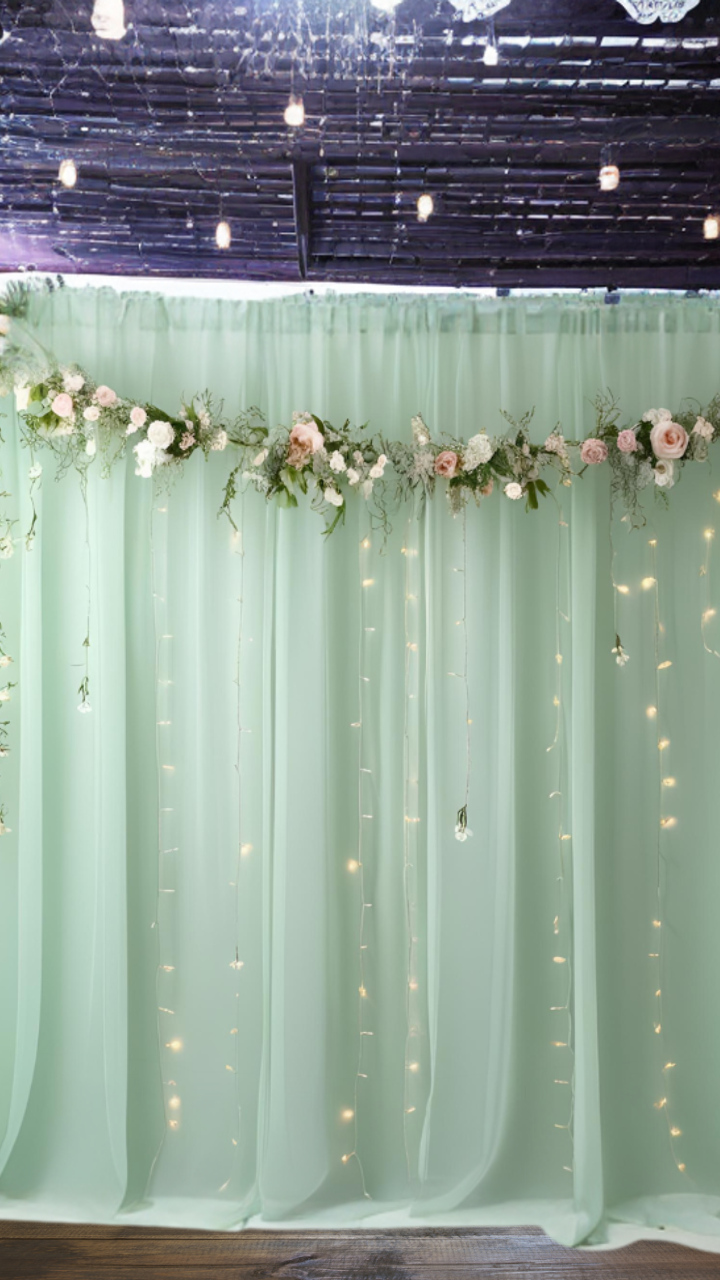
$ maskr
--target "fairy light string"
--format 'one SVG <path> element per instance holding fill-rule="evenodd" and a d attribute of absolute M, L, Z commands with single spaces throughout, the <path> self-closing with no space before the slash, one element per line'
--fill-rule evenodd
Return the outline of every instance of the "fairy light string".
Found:
<path fill-rule="evenodd" d="M 365 857 L 370 841 L 366 836 L 366 826 L 374 820 L 373 804 L 374 792 L 371 770 L 365 763 L 365 718 L 371 695 L 367 687 L 371 680 L 366 672 L 370 647 L 369 642 L 377 633 L 369 621 L 368 593 L 376 586 L 372 566 L 370 526 L 368 521 L 368 531 L 359 541 L 359 627 L 358 650 L 358 719 L 350 727 L 357 730 L 358 779 L 357 784 L 357 857 L 348 860 L 347 871 L 357 879 L 357 890 L 359 898 L 357 1027 L 358 1039 L 356 1066 L 353 1085 L 353 1107 L 341 1109 L 342 1124 L 352 1123 L 353 1148 L 342 1153 L 341 1160 L 344 1165 L 355 1164 L 359 1172 L 363 1197 L 370 1200 L 363 1164 L 359 1151 L 359 1111 L 362 1097 L 361 1084 L 368 1079 L 367 1040 L 374 1036 L 374 1030 L 370 1027 L 368 1010 L 371 995 L 367 985 L 366 953 L 367 949 L 366 916 L 373 904 L 368 901 Z"/>
<path fill-rule="evenodd" d="M 176 990 L 174 957 L 165 952 L 165 929 L 170 905 L 175 894 L 174 862 L 179 851 L 177 846 L 173 780 L 175 768 L 167 752 L 171 738 L 167 731 L 172 725 L 173 698 L 172 663 L 172 635 L 168 630 L 168 578 L 167 571 L 169 495 L 154 484 L 149 517 L 155 660 L 155 749 L 157 792 L 157 883 L 154 918 L 150 927 L 154 932 L 157 961 L 155 975 L 157 1045 L 161 1074 L 165 1122 L 164 1131 L 148 1173 L 146 1195 L 150 1188 L 154 1172 L 164 1146 L 167 1131 L 176 1132 L 181 1127 L 182 1099 L 176 1077 L 184 1045 L 176 1024 Z"/>
<path fill-rule="evenodd" d="M 420 1098 L 419 1057 L 416 1047 L 419 1032 L 420 990 L 418 967 L 417 902 L 417 870 L 420 815 L 419 774 L 420 766 L 419 735 L 419 702 L 421 658 L 419 644 L 420 603 L 418 523 L 411 515 L 406 522 L 405 542 L 401 550 L 405 560 L 404 639 L 404 684 L 405 688 L 403 738 L 404 742 L 403 851 L 403 880 L 405 903 L 407 970 L 405 1001 L 406 1029 L 404 1065 L 403 1133 L 408 1181 L 412 1181 L 417 1164 L 413 1156 L 419 1141 L 418 1115 Z"/>
<path fill-rule="evenodd" d="M 552 1046 L 558 1052 L 553 1083 L 569 1093 L 564 1120 L 554 1122 L 554 1128 L 567 1134 L 570 1152 L 563 1170 L 571 1175 L 575 1173 L 574 1145 L 575 1078 L 576 1072 L 573 1032 L 572 996 L 573 982 L 571 916 L 567 892 L 567 859 L 571 859 L 572 835 L 566 828 L 568 819 L 565 792 L 567 773 L 567 749 L 563 703 L 564 695 L 564 658 L 563 627 L 572 624 L 569 609 L 570 587 L 570 556 L 569 527 L 560 506 L 556 547 L 555 594 L 555 686 L 553 702 L 555 724 L 553 740 L 546 750 L 548 754 L 554 753 L 556 763 L 555 786 L 548 798 L 557 805 L 557 872 L 555 880 L 556 899 L 552 930 L 553 963 L 558 970 L 562 1002 L 550 1007 L 550 1013 L 557 1015 Z"/>
<path fill-rule="evenodd" d="M 682 1130 L 672 1115 L 672 1076 L 678 1064 L 669 1055 L 663 996 L 666 965 L 664 893 L 667 877 L 667 842 L 672 839 L 678 819 L 666 807 L 666 796 L 672 793 L 677 781 L 668 771 L 671 740 L 662 734 L 664 700 L 662 696 L 663 681 L 673 664 L 663 653 L 665 629 L 661 621 L 660 594 L 658 571 L 658 540 L 655 536 L 649 539 L 651 571 L 641 582 L 641 589 L 653 592 L 653 644 L 655 704 L 647 708 L 647 714 L 658 735 L 656 742 L 658 818 L 655 841 L 655 913 L 650 923 L 651 950 L 647 953 L 651 968 L 654 1012 L 652 1026 L 660 1058 L 660 1095 L 654 1103 L 655 1109 L 663 1115 L 672 1157 L 678 1170 L 692 1184 L 682 1152 Z M 707 542 L 712 540 L 712 529 L 706 532 Z"/>

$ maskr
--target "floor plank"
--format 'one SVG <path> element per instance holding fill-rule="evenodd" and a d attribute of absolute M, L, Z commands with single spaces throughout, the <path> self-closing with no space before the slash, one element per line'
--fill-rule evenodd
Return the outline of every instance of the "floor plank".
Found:
<path fill-rule="evenodd" d="M 191 1280 L 532 1280 L 601 1280 L 720 1280 L 720 1257 L 670 1243 L 641 1242 L 624 1249 L 604 1252 L 586 1252 L 559 1247 L 538 1228 L 491 1228 L 448 1231 L 439 1228 L 392 1231 L 201 1232 L 114 1226 L 110 1227 L 0 1222 L 0 1275 L 3 1280 L 122 1280 Z"/>

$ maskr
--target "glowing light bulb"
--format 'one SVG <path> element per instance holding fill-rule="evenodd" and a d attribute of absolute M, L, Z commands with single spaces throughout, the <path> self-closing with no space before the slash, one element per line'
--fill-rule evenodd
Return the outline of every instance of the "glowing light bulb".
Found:
<path fill-rule="evenodd" d="M 677 1127 L 672 1127 L 670 1131 L 673 1137 L 678 1137 L 682 1135 L 682 1130 Z"/>
<path fill-rule="evenodd" d="M 666 738 L 659 739 L 658 748 L 661 751 L 665 750 L 670 744 L 670 740 Z"/>
<path fill-rule="evenodd" d="M 251 853 L 253 849 L 253 845 L 250 843 L 242 843 L 240 851 L 242 857 L 246 857 Z"/>
<path fill-rule="evenodd" d="M 354 859 L 350 859 L 347 863 L 347 870 L 353 873 L 358 870 L 360 865 L 358 861 Z"/>
<path fill-rule="evenodd" d="M 663 1070 L 668 1070 L 672 1069 L 677 1065 L 673 1062 L 667 1062 L 663 1068 Z"/>
<path fill-rule="evenodd" d="M 709 608 L 703 612 L 702 619 L 704 623 L 716 616 L 716 610 L 713 608 Z"/>
<path fill-rule="evenodd" d="M 227 221 L 222 220 L 217 224 L 215 236 L 217 247 L 222 250 L 227 250 L 230 246 L 232 237 L 231 234 L 231 229 Z"/>
<path fill-rule="evenodd" d="M 649 590 L 655 585 L 656 579 L 649 576 L 642 579 L 641 586 L 643 590 Z"/>
<path fill-rule="evenodd" d="M 341 1118 L 346 1121 L 351 1120 L 354 1116 L 354 1110 L 347 1108 L 349 1109 L 344 1109 L 341 1113 Z"/>
<path fill-rule="evenodd" d="M 491 41 L 487 42 L 483 55 L 483 61 L 486 66 L 494 66 L 498 65 L 499 59 L 499 51 L 496 44 Z"/>
<path fill-rule="evenodd" d="M 704 532 L 704 538 L 709 541 L 714 537 L 714 529 L 708 527 Z"/>
<path fill-rule="evenodd" d="M 667 1105 L 667 1099 L 668 1098 L 664 1097 L 654 1104 L 657 1109 L 664 1109 Z"/>
<path fill-rule="evenodd" d="M 91 22 L 97 36 L 102 39 L 119 40 L 125 36 L 126 32 L 124 7 L 123 0 L 95 0 L 91 16 Z"/>
<path fill-rule="evenodd" d="M 599 174 L 599 182 L 601 191 L 612 191 L 616 190 L 620 182 L 620 172 L 618 167 L 612 163 L 601 167 Z"/>
<path fill-rule="evenodd" d="M 657 928 L 661 928 L 661 921 L 656 919 L 652 921 L 652 923 L 653 927 Z"/>
<path fill-rule="evenodd" d="M 717 240 L 720 236 L 720 218 L 716 215 L 710 214 L 705 219 L 703 225 L 703 235 L 706 240 Z"/>
<path fill-rule="evenodd" d="M 169 1127 L 174 1130 L 179 1129 L 179 1122 L 176 1118 L 169 1121 Z"/>
<path fill-rule="evenodd" d="M 68 188 L 74 187 L 77 181 L 77 169 L 74 160 L 70 158 L 66 158 L 61 161 L 58 172 L 58 178 L 62 185 Z"/>
<path fill-rule="evenodd" d="M 629 586 L 623 584 L 616 586 L 616 590 L 620 593 L 624 595 L 629 594 L 630 590 Z"/>
<path fill-rule="evenodd" d="M 669 829 L 675 827 L 677 824 L 677 819 L 674 817 L 667 817 L 662 819 L 661 820 L 661 827 L 665 829 Z"/>
<path fill-rule="evenodd" d="M 305 112 L 302 98 L 291 95 L 284 112 L 284 120 L 288 127 L 295 128 L 302 127 L 305 121 Z"/>
<path fill-rule="evenodd" d="M 661 1023 L 660 1025 L 659 1023 L 654 1025 L 654 1030 L 656 1034 L 660 1034 L 662 1030 Z"/>
<path fill-rule="evenodd" d="M 416 204 L 418 220 L 421 222 L 426 222 L 434 212 L 434 201 L 432 196 L 428 193 L 424 193 L 418 199 Z"/>
<path fill-rule="evenodd" d="M 178 1096 L 174 1096 L 169 1099 L 168 1105 L 171 1109 L 175 1110 L 179 1109 L 181 1105 L 181 1101 Z"/>
<path fill-rule="evenodd" d="M 362 587 L 368 587 L 374 584 L 374 579 L 370 578 L 362 580 Z"/>
<path fill-rule="evenodd" d="M 182 1041 L 178 1039 L 175 1039 L 171 1041 L 166 1043 L 166 1047 L 174 1051 L 178 1051 L 182 1049 Z"/>
<path fill-rule="evenodd" d="M 664 777 L 663 780 L 663 786 L 673 788 L 676 784 L 676 779 L 673 777 Z"/>
<path fill-rule="evenodd" d="M 566 958 L 559 956 L 554 956 L 553 959 L 554 963 L 561 964 L 566 962 Z"/>
<path fill-rule="evenodd" d="M 348 1153 L 350 1154 L 344 1154 L 341 1158 L 343 1163 L 347 1163 L 352 1157 L 352 1153 Z"/>
<path fill-rule="evenodd" d="M 368 549 L 371 544 L 369 538 L 366 537 L 362 540 L 361 545 L 364 549 Z"/>
<path fill-rule="evenodd" d="M 686 1168 L 686 1167 L 685 1163 L 678 1163 L 677 1167 L 679 1171 L 684 1172 L 685 1172 Z"/>
<path fill-rule="evenodd" d="M 649 706 L 646 710 L 646 714 L 649 719 L 654 719 L 657 715 L 657 708 L 654 706 Z"/>
<path fill-rule="evenodd" d="M 359 993 L 362 999 L 363 998 L 367 998 L 367 994 L 368 994 L 366 989 L 364 986 L 360 986 L 359 989 Z"/>
<path fill-rule="evenodd" d="M 408 1064 L 408 1069 L 412 1072 L 417 1072 L 419 1069 L 419 1063 L 413 1062 Z"/>

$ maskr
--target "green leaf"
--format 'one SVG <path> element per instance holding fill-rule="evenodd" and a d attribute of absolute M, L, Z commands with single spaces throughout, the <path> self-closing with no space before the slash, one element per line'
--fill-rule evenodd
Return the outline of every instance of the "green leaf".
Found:
<path fill-rule="evenodd" d="M 550 489 L 545 481 L 539 478 L 534 482 L 537 489 L 542 495 L 546 495 L 550 493 Z"/>
<path fill-rule="evenodd" d="M 526 511 L 531 509 L 538 510 L 538 500 L 536 488 L 536 482 L 529 482 L 527 486 L 527 494 Z"/>

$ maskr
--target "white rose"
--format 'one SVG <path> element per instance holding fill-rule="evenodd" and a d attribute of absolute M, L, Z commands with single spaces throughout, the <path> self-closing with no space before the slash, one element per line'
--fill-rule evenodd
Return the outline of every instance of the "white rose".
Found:
<path fill-rule="evenodd" d="M 89 405 L 83 412 L 83 416 L 86 421 L 93 422 L 98 421 L 100 414 L 100 408 L 96 405 Z"/>
<path fill-rule="evenodd" d="M 66 373 L 63 380 L 64 390 L 69 393 L 76 393 L 80 391 L 85 384 L 84 378 L 79 374 Z"/>
<path fill-rule="evenodd" d="M 643 416 L 643 421 L 649 422 L 654 426 L 661 422 L 672 418 L 671 412 L 663 407 L 658 409 L 649 409 Z"/>
<path fill-rule="evenodd" d="M 346 471 L 346 465 L 345 460 L 340 450 L 336 450 L 330 455 L 329 464 L 330 468 L 336 473 L 340 473 Z"/>
<path fill-rule="evenodd" d="M 211 444 L 211 450 L 218 451 L 222 451 L 227 447 L 228 441 L 228 436 L 226 431 L 222 429 L 218 431 Z"/>
<path fill-rule="evenodd" d="M 30 388 L 29 386 L 15 387 L 16 410 L 19 412 L 23 412 L 27 410 L 29 406 Z"/>
<path fill-rule="evenodd" d="M 325 488 L 324 495 L 325 500 L 335 507 L 341 507 L 343 504 L 343 497 L 334 487 L 330 486 Z"/>
<path fill-rule="evenodd" d="M 521 485 L 515 482 L 511 482 L 506 485 L 504 490 L 505 494 L 509 499 L 516 500 L 520 499 L 523 495 L 523 491 Z"/>
<path fill-rule="evenodd" d="M 11 693 L 9 687 L 3 687 L 0 691 L 0 702 L 5 702 L 9 701 L 11 697 Z"/>
<path fill-rule="evenodd" d="M 705 439 L 711 439 L 714 433 L 713 425 L 702 417 L 698 417 L 696 422 L 692 430 L 692 433 Z"/>
<path fill-rule="evenodd" d="M 11 558 L 14 553 L 14 545 L 12 539 L 8 534 L 0 539 L 0 558 L 5 559 Z"/>
<path fill-rule="evenodd" d="M 370 478 L 373 480 L 382 478 L 384 469 L 379 463 L 372 467 L 369 473 Z"/>
<path fill-rule="evenodd" d="M 371 495 L 373 488 L 373 479 L 366 479 L 362 484 L 362 489 L 363 497 L 367 499 Z"/>
<path fill-rule="evenodd" d="M 358 483 L 360 479 L 360 476 L 358 472 L 352 468 L 347 468 L 347 477 L 348 481 L 352 486 Z"/>
<path fill-rule="evenodd" d="M 97 449 L 97 441 L 93 438 L 91 438 L 86 441 L 85 449 L 86 455 L 90 457 L 94 457 L 96 453 Z"/>
<path fill-rule="evenodd" d="M 165 449 L 172 443 L 175 437 L 175 433 L 170 423 L 162 420 L 155 420 L 150 425 L 147 432 L 147 438 L 153 445 L 160 449 Z M 138 444 L 136 451 L 141 447 Z"/>
<path fill-rule="evenodd" d="M 655 483 L 659 488 L 672 487 L 675 481 L 674 472 L 674 461 L 666 459 L 661 459 L 655 464 L 654 473 Z"/>

